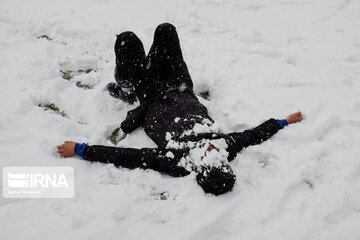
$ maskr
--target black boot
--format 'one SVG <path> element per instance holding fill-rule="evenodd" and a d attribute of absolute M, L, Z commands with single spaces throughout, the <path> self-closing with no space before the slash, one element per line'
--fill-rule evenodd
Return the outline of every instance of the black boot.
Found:
<path fill-rule="evenodd" d="M 107 88 L 111 96 L 118 98 L 124 101 L 125 102 L 132 104 L 137 101 L 136 95 L 132 86 L 131 85 L 125 86 L 120 86 L 119 84 L 112 82 L 107 85 Z"/>

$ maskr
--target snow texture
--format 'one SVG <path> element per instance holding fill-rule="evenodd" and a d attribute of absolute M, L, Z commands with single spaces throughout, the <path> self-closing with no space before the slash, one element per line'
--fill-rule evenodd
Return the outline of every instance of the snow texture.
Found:
<path fill-rule="evenodd" d="M 75 170 L 75 197 L 71 199 L 0 199 L 0 239 L 122 239 L 127 240 L 150 239 L 196 240 L 227 239 L 328 240 L 342 239 L 353 240 L 360 239 L 360 47 L 360 0 L 226 0 L 182 1 L 168 0 L 146 1 L 78 0 L 46 1 L 1 0 L 0 5 L 0 162 L 1 166 L 73 166 Z M 153 171 L 118 169 L 112 165 L 92 164 L 75 158 L 61 159 L 56 152 L 56 146 L 66 140 L 113 146 L 107 138 L 133 107 L 111 97 L 104 88 L 113 79 L 114 57 L 113 46 L 117 34 L 130 29 L 141 38 L 148 52 L 152 41 L 154 29 L 161 22 L 171 22 L 177 27 L 185 59 L 189 67 L 197 94 L 209 92 L 208 100 L 200 99 L 223 132 L 240 131 L 254 126 L 269 118 L 282 118 L 300 109 L 305 115 L 303 122 L 286 127 L 266 143 L 243 150 L 231 164 L 238 179 L 232 192 L 218 197 L 204 193 L 196 183 L 194 175 L 176 179 Z M 156 147 L 140 128 L 119 143 L 118 147 Z"/>

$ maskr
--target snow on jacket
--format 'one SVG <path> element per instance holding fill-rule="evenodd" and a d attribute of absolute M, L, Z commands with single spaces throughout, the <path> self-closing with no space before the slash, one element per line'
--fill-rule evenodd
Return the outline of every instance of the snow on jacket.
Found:
<path fill-rule="evenodd" d="M 228 159 L 230 161 L 234 159 L 237 153 L 247 146 L 259 144 L 268 139 L 280 130 L 281 126 L 278 121 L 274 119 L 270 119 L 253 129 L 240 132 L 235 132 L 227 134 L 207 132 L 203 133 L 195 133 L 188 135 L 183 135 L 183 133 L 193 128 L 196 123 L 214 122 L 209 116 L 206 107 L 199 102 L 195 95 L 188 93 L 179 93 L 173 92 L 163 96 L 143 103 L 135 109 L 128 112 L 126 119 L 122 122 L 121 127 L 125 133 L 129 133 L 142 125 L 147 134 L 158 146 L 158 148 L 144 148 L 140 149 L 128 148 L 121 148 L 101 146 L 86 146 L 84 154 L 84 160 L 105 162 L 128 168 L 137 168 L 152 169 L 160 172 L 164 172 L 172 176 L 183 176 L 189 174 L 189 171 L 178 164 L 181 159 L 189 153 L 189 148 L 178 149 L 166 148 L 169 140 L 167 133 L 171 133 L 171 139 L 180 142 L 196 142 L 206 139 L 224 139 L 227 145 Z"/>

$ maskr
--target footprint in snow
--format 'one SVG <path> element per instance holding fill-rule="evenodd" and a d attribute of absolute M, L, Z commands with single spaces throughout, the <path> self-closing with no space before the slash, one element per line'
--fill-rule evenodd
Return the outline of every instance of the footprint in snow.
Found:
<path fill-rule="evenodd" d="M 93 89 L 96 84 L 98 84 L 99 80 L 93 77 L 95 76 L 95 75 L 98 71 L 95 60 L 87 59 L 82 59 L 78 60 L 71 60 L 63 62 L 59 64 L 61 77 L 66 80 L 68 81 L 75 82 L 77 87 L 85 89 Z"/>

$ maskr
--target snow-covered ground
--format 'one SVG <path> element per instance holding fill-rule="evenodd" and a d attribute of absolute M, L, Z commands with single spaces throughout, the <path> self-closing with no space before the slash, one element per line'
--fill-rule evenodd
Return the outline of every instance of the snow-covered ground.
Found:
<path fill-rule="evenodd" d="M 68 0 L 56 1 L 34 0 L 1 0 L 0 6 L 0 167 L 11 166 L 73 166 L 75 170 L 75 197 L 71 199 L 0 199 L 0 239 L 197 239 L 278 239 L 291 240 L 333 239 L 360 240 L 360 1 L 356 0 L 210 0 L 198 1 L 158 0 L 154 1 Z M 107 138 L 133 107 L 111 97 L 104 89 L 108 82 L 113 81 L 114 56 L 113 49 L 116 34 L 128 30 L 135 31 L 149 51 L 155 27 L 161 22 L 170 22 L 177 26 L 184 54 L 194 81 L 196 93 L 210 91 L 210 101 L 201 100 L 224 132 L 239 131 L 252 127 L 271 117 L 284 118 L 290 113 L 301 110 L 305 117 L 302 123 L 289 126 L 263 144 L 243 150 L 231 164 L 238 178 L 233 191 L 220 197 L 204 194 L 192 175 L 184 178 L 173 178 L 151 171 L 118 169 L 111 165 L 93 164 L 74 158 L 60 159 L 54 148 L 65 140 L 112 145 Z M 140 128 L 117 146 L 141 147 L 154 145 Z M 42 109 L 52 102 L 62 113 Z"/>

